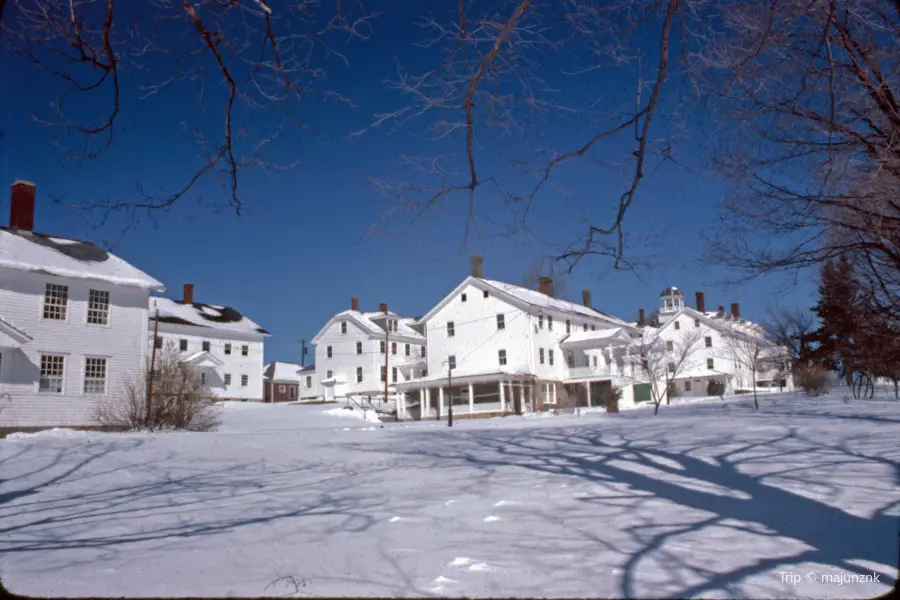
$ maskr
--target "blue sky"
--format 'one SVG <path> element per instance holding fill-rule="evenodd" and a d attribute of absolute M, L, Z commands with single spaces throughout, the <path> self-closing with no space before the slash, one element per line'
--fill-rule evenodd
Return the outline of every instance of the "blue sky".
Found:
<path fill-rule="evenodd" d="M 29 110 L 45 111 L 54 86 L 45 74 L 7 53 L 0 56 L 6 110 L 0 117 L 0 183 L 6 191 L 15 178 L 37 183 L 36 230 L 94 240 L 116 240 L 113 251 L 168 285 L 168 296 L 180 298 L 182 282 L 194 282 L 196 301 L 233 306 L 271 331 L 265 360 L 299 360 L 300 338 L 310 339 L 333 313 L 349 308 L 351 296 L 359 296 L 363 310 L 376 310 L 380 302 L 409 317 L 423 314 L 468 274 L 470 253 L 483 253 L 485 276 L 518 284 L 535 257 L 551 253 L 580 233 L 578 214 L 604 215 L 621 179 L 615 168 L 585 161 L 559 170 L 552 181 L 568 192 L 549 186 L 540 193 L 532 222 L 534 234 L 473 236 L 463 245 L 467 209 L 464 197 L 452 197 L 442 213 L 401 229 L 401 235 L 361 238 L 389 204 L 364 182 L 366 175 L 400 180 L 415 177 L 398 163 L 398 155 L 420 156 L 463 151 L 462 133 L 436 144 L 421 135 L 425 122 L 415 122 L 395 133 L 378 129 L 352 141 L 346 135 L 371 123 L 375 114 L 404 105 L 404 100 L 384 83 L 395 74 L 397 61 L 414 72 L 434 65 L 440 54 L 413 46 L 419 35 L 407 5 L 374 21 L 372 39 L 347 47 L 348 68 L 328 62 L 327 84 L 355 100 L 356 108 L 314 102 L 304 109 L 304 117 L 319 130 L 319 140 L 296 136 L 279 141 L 278 151 L 303 163 L 275 178 L 259 173 L 241 180 L 248 211 L 242 216 L 207 209 L 204 204 L 221 198 L 222 189 L 214 179 L 205 180 L 175 209 L 120 236 L 121 224 L 112 221 L 98 231 L 81 214 L 52 202 L 55 197 L 72 202 L 134 196 L 138 182 L 148 191 L 173 189 L 190 171 L 197 148 L 177 124 L 184 117 L 214 132 L 219 120 L 214 105 L 207 113 L 197 108 L 196 90 L 184 85 L 151 101 L 126 103 L 114 147 L 96 161 L 62 163 L 67 153 L 53 145 L 53 133 L 27 116 Z M 694 168 L 704 145 L 688 136 L 677 149 L 680 165 L 668 164 L 647 174 L 630 215 L 634 252 L 649 242 L 657 259 L 641 273 L 611 273 L 605 259 L 585 260 L 568 279 L 569 295 L 578 300 L 581 288 L 591 288 L 596 308 L 632 320 L 640 307 L 655 309 L 659 291 L 673 284 L 683 289 L 692 303 L 694 290 L 705 290 L 708 307 L 740 301 L 745 318 L 764 319 L 769 304 L 811 305 L 813 287 L 805 280 L 787 296 L 778 296 L 786 278 L 770 277 L 727 289 L 721 283 L 730 274 L 709 264 L 702 236 L 716 229 L 716 204 L 726 189 Z M 478 153 L 480 170 L 514 184 L 522 175 L 507 163 L 512 152 L 536 144 L 568 150 L 583 144 L 589 127 L 571 119 L 548 117 L 521 135 L 497 138 L 485 133 Z M 569 56 L 542 65 L 551 81 L 563 84 L 559 101 L 578 106 L 600 94 L 619 99 L 632 83 L 609 75 L 563 80 L 552 78 Z M 612 160 L 629 153 L 629 145 L 616 141 L 601 148 L 595 156 Z M 266 125 L 268 114 L 244 114 L 247 129 Z M 703 130 L 700 110 L 688 110 L 688 129 Z M 0 211 L 8 215 L 8 193 L 2 193 Z M 477 198 L 490 203 L 487 190 Z"/>

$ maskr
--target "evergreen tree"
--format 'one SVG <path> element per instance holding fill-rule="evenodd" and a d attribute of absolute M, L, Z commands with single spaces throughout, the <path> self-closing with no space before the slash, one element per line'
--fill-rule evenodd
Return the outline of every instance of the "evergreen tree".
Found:
<path fill-rule="evenodd" d="M 829 369 L 838 371 L 847 384 L 851 386 L 854 372 L 864 370 L 865 352 L 862 327 L 863 309 L 858 292 L 858 287 L 852 264 L 846 257 L 824 263 L 822 268 L 819 286 L 819 299 L 813 310 L 818 317 L 820 324 L 815 335 L 816 347 L 812 354 L 815 362 Z"/>

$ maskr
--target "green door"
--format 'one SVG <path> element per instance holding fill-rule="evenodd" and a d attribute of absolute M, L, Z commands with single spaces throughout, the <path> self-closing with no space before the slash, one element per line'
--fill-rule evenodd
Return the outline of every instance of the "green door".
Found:
<path fill-rule="evenodd" d="M 651 387 L 650 384 L 636 384 L 633 386 L 634 392 L 634 402 L 650 402 L 652 399 Z"/>

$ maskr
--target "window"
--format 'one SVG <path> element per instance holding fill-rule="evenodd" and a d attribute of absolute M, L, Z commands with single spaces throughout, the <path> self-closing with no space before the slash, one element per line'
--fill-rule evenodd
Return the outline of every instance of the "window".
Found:
<path fill-rule="evenodd" d="M 333 353 L 332 346 L 327 346 L 327 358 L 329 358 L 329 359 L 333 357 Z"/>
<path fill-rule="evenodd" d="M 705 339 L 705 347 L 712 347 L 712 337 L 710 336 L 706 336 Z"/>
<path fill-rule="evenodd" d="M 361 355 L 363 351 L 363 343 L 358 341 L 356 344 L 356 353 L 359 355 Z"/>
<path fill-rule="evenodd" d="M 356 372 L 356 378 L 358 383 L 361 383 L 363 380 L 363 371 L 362 367 L 357 367 Z"/>
<path fill-rule="evenodd" d="M 448 322 L 446 326 L 447 328 L 447 333 L 448 337 L 454 337 L 455 335 L 455 331 L 454 322 Z"/>
<path fill-rule="evenodd" d="M 386 378 L 386 367 L 382 366 L 380 370 L 380 380 L 381 382 L 385 382 Z"/>
<path fill-rule="evenodd" d="M 60 355 L 41 355 L 41 361 L 39 387 L 39 391 L 45 393 L 54 393 L 61 394 L 63 390 L 64 375 L 65 357 Z"/>
<path fill-rule="evenodd" d="M 397 367 L 393 367 L 392 370 L 392 382 L 396 382 L 398 373 Z"/>
<path fill-rule="evenodd" d="M 160 349 L 163 347 L 163 338 L 160 336 L 156 336 L 155 341 L 155 348 Z"/>
<path fill-rule="evenodd" d="M 676 320 L 674 323 L 674 329 L 676 330 L 680 330 L 680 322 Z"/>
<path fill-rule="evenodd" d="M 289 395 L 289 399 L 294 401 L 297 397 L 297 387 L 293 385 L 290 385 L 288 389 Z"/>
<path fill-rule="evenodd" d="M 467 295 L 468 294 L 465 293 L 461 294 L 461 300 L 462 302 L 466 302 L 467 300 Z"/>
<path fill-rule="evenodd" d="M 694 319 L 694 327 L 696 328 L 700 327 L 700 320 L 698 319 Z"/>
<path fill-rule="evenodd" d="M 241 352 L 242 356 L 248 356 L 249 354 L 249 346 L 247 345 L 242 345 Z"/>
<path fill-rule="evenodd" d="M 396 355 L 397 353 L 397 344 L 396 342 L 392 342 L 391 347 L 392 355 Z"/>
<path fill-rule="evenodd" d="M 455 355 L 450 355 L 448 358 L 448 363 L 449 367 L 451 370 L 456 368 L 456 359 Z"/>
<path fill-rule="evenodd" d="M 543 315 L 538 315 L 538 324 L 539 328 L 543 328 L 544 326 Z"/>
<path fill-rule="evenodd" d="M 331 379 L 333 376 L 333 372 L 332 370 L 328 370 L 327 373 L 326 379 Z"/>
<path fill-rule="evenodd" d="M 673 362 L 669 362 L 667 366 L 669 373 L 674 373 L 675 371 L 675 363 Z"/>
<path fill-rule="evenodd" d="M 575 366 L 574 365 L 574 355 L 572 352 L 568 352 L 566 356 L 567 364 L 570 368 Z"/>
<path fill-rule="evenodd" d="M 207 377 L 207 376 L 206 372 L 201 372 L 200 375 L 200 379 L 201 385 L 206 385 Z"/>
<path fill-rule="evenodd" d="M 405 344 L 405 354 L 406 356 L 410 356 L 411 354 L 411 347 L 409 343 Z"/>
<path fill-rule="evenodd" d="M 381 342 L 380 340 L 380 353 L 385 354 L 386 352 L 386 343 L 383 339 Z"/>
<path fill-rule="evenodd" d="M 202 344 L 202 351 L 206 352 L 210 352 L 210 350 L 211 346 L 209 341 L 203 341 Z"/>
<path fill-rule="evenodd" d="M 552 332 L 553 326 L 553 320 L 552 316 L 548 316 L 547 318 L 547 322 L 548 330 L 551 330 Z"/>
<path fill-rule="evenodd" d="M 224 354 L 227 355 L 231 355 L 232 351 L 232 344 L 230 343 L 225 343 L 224 348 Z"/>
<path fill-rule="evenodd" d="M 231 385 L 232 376 L 228 373 L 225 373 L 223 379 L 224 377 L 224 385 L 227 386 Z"/>
<path fill-rule="evenodd" d="M 571 333 L 571 324 L 570 320 L 567 319 L 565 322 L 566 332 L 567 334 Z"/>
<path fill-rule="evenodd" d="M 499 365 L 504 366 L 507 364 L 507 358 L 506 351 L 505 349 L 501 349 L 498 351 L 498 355 Z"/>
<path fill-rule="evenodd" d="M 109 314 L 110 295 L 108 291 L 104 291 L 89 289 L 89 295 L 87 317 L 87 323 L 90 324 L 104 325 L 108 324 Z"/>
<path fill-rule="evenodd" d="M 46 283 L 43 313 L 43 319 L 60 320 L 66 320 L 67 316 L 68 292 L 68 286 L 48 283 Z"/>
<path fill-rule="evenodd" d="M 586 323 L 584 324 L 583 325 L 583 331 L 586 332 L 588 331 L 588 324 Z M 593 329 L 593 326 L 592 327 Z"/>
<path fill-rule="evenodd" d="M 540 348 L 539 351 L 539 360 L 540 364 L 544 364 L 545 362 L 545 352 L 544 348 Z"/>
<path fill-rule="evenodd" d="M 686 392 L 690 392 L 692 388 L 691 387 L 691 380 L 690 382 L 689 380 L 684 382 L 684 389 Z"/>
<path fill-rule="evenodd" d="M 674 347 L 674 345 L 672 341 L 666 341 L 666 351 L 671 352 L 673 351 Z"/>
<path fill-rule="evenodd" d="M 426 346 L 422 346 L 421 349 L 421 355 L 422 357 L 426 357 Z"/>
<path fill-rule="evenodd" d="M 500 330 L 505 329 L 505 315 L 501 313 L 496 315 L 497 329 Z"/>
<path fill-rule="evenodd" d="M 84 394 L 106 394 L 107 370 L 107 358 L 96 358 L 88 357 L 85 359 L 84 390 Z"/>
<path fill-rule="evenodd" d="M 486 290 L 484 290 L 483 293 L 483 298 L 488 298 L 489 296 L 489 292 Z"/>
<path fill-rule="evenodd" d="M 188 350 L 188 340 L 186 339 L 179 339 L 179 350 L 183 352 Z"/>
<path fill-rule="evenodd" d="M 591 325 L 591 330 L 594 331 L 596 330 L 596 326 L 595 325 Z"/>
<path fill-rule="evenodd" d="M 554 351 L 553 349 L 549 349 L 548 354 L 548 362 L 551 367 L 554 363 Z"/>
<path fill-rule="evenodd" d="M 247 374 L 243 374 L 242 376 L 241 374 L 241 386 L 245 387 L 248 386 L 249 382 L 249 377 Z"/>
<path fill-rule="evenodd" d="M 312 384 L 312 378 L 311 376 L 307 376 L 306 379 L 306 385 L 307 389 L 311 388 Z"/>
<path fill-rule="evenodd" d="M 281 393 L 284 393 L 286 390 L 286 386 L 284 385 L 279 385 L 279 389 L 277 390 Z"/>
<path fill-rule="evenodd" d="M 707 367 L 709 370 L 713 370 L 714 368 L 714 359 L 710 358 L 708 359 L 707 360 Z"/>
<path fill-rule="evenodd" d="M 596 355 L 595 354 L 592 358 L 593 367 L 595 367 L 595 369 L 598 365 L 598 359 Z"/>
<path fill-rule="evenodd" d="M 341 334 L 346 334 L 347 332 L 347 323 L 348 322 L 344 321 L 342 322 L 341 323 Z"/>

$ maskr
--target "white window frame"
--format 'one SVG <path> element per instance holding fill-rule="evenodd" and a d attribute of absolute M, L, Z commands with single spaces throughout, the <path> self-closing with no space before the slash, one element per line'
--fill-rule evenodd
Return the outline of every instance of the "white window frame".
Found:
<path fill-rule="evenodd" d="M 306 388 L 309 389 L 312 387 L 312 376 L 307 376 L 306 379 Z"/>
<path fill-rule="evenodd" d="M 505 328 L 505 317 L 504 313 L 498 313 L 496 316 L 497 329 L 500 330 L 504 330 Z"/>
<path fill-rule="evenodd" d="M 246 345 L 242 345 L 241 350 L 241 355 L 244 356 L 249 356 L 249 345 L 244 344 Z"/>
<path fill-rule="evenodd" d="M 455 337 L 455 323 L 454 321 L 450 321 L 446 323 L 447 337 Z"/>
<path fill-rule="evenodd" d="M 231 385 L 231 374 L 226 372 L 223 376 L 224 385 L 227 386 Z"/>
<path fill-rule="evenodd" d="M 42 321 L 58 321 L 67 322 L 69 314 L 69 285 L 48 282 L 45 285 L 45 290 L 41 307 L 41 315 Z M 47 316 L 48 312 L 48 308 L 54 309 L 57 313 L 61 315 L 61 318 Z M 64 298 L 64 302 L 48 302 L 51 298 L 54 299 Z M 50 295 L 51 290 L 60 293 Z"/>
<path fill-rule="evenodd" d="M 231 355 L 232 353 L 232 344 L 230 343 L 225 343 L 224 346 L 224 354 L 227 355 Z"/>
<path fill-rule="evenodd" d="M 498 362 L 500 366 L 506 366 L 507 364 L 507 353 L 505 349 L 499 349 L 498 352 Z"/>
<path fill-rule="evenodd" d="M 363 368 L 361 367 L 357 367 L 356 371 L 356 375 L 357 383 L 362 383 L 363 381 Z"/>
<path fill-rule="evenodd" d="M 95 356 L 85 355 L 82 365 L 82 395 L 89 396 L 102 396 L 108 394 L 109 380 L 109 374 L 110 358 L 105 356 Z M 103 391 L 88 391 L 88 381 L 90 380 L 95 382 L 99 380 L 96 377 L 88 378 L 88 365 L 89 361 L 103 361 Z"/>
<path fill-rule="evenodd" d="M 247 374 L 242 374 L 241 377 L 241 387 L 248 387 L 249 385 L 249 375 Z"/>
<path fill-rule="evenodd" d="M 286 391 L 286 385 L 283 384 L 279 384 L 278 389 L 279 393 L 285 393 Z"/>
<path fill-rule="evenodd" d="M 456 356 L 454 355 L 449 355 L 448 358 L 448 363 L 449 367 L 451 370 L 456 369 Z"/>
<path fill-rule="evenodd" d="M 86 313 L 86 324 L 95 326 L 108 327 L 110 324 L 111 310 L 111 293 L 105 290 L 89 289 L 88 299 Z M 101 304 L 101 308 L 97 308 L 94 304 L 94 295 L 100 295 L 101 299 L 105 294 L 105 307 Z M 99 319 L 98 315 L 103 318 L 101 322 L 92 322 L 92 316 Z"/>
<path fill-rule="evenodd" d="M 341 333 L 342 335 L 346 335 L 347 333 L 347 323 L 346 321 L 342 321 L 341 324 Z"/>
<path fill-rule="evenodd" d="M 40 353 L 38 389 L 38 394 L 59 395 L 65 394 L 66 384 L 66 370 L 68 355 L 57 353 Z M 59 380 L 59 391 L 53 391 L 49 389 L 43 389 L 42 380 L 46 379 L 43 374 L 45 358 L 61 358 L 61 375 L 52 377 Z"/>
<path fill-rule="evenodd" d="M 356 344 L 356 354 L 360 356 L 363 352 L 363 344 L 361 341 L 357 341 Z"/>
<path fill-rule="evenodd" d="M 326 351 L 326 357 L 329 359 L 333 358 L 333 351 L 332 346 L 328 345 Z"/>

